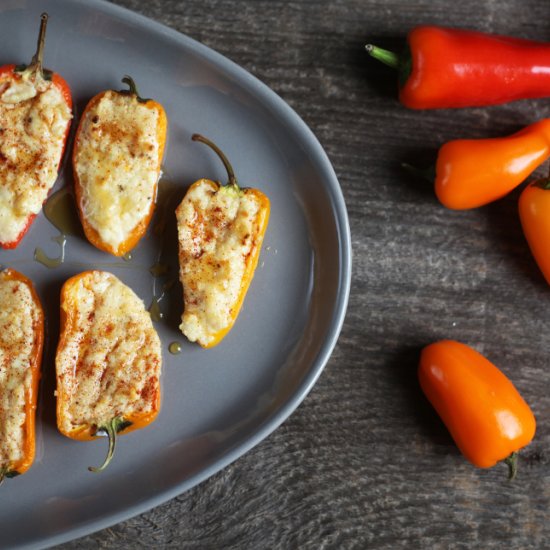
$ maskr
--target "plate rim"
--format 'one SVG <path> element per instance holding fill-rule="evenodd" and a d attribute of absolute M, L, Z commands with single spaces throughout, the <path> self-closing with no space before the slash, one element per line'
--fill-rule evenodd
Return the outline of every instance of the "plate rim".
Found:
<path fill-rule="evenodd" d="M 244 455 L 275 431 L 300 405 L 312 389 L 328 362 L 340 335 L 347 311 L 351 286 L 352 264 L 351 230 L 343 192 L 328 156 L 313 132 L 294 109 L 280 96 L 257 77 L 224 55 L 185 34 L 149 17 L 105 0 L 69 0 L 88 9 L 97 10 L 171 39 L 207 60 L 227 74 L 233 77 L 262 102 L 273 108 L 295 129 L 307 155 L 318 160 L 317 164 L 329 184 L 324 186 L 333 209 L 339 253 L 338 286 L 335 293 L 336 299 L 329 325 L 327 338 L 323 341 L 318 354 L 307 373 L 286 401 L 252 433 L 209 465 L 180 483 L 175 484 L 169 489 L 156 492 L 148 498 L 109 515 L 82 522 L 64 531 L 36 541 L 24 541 L 14 548 L 44 548 L 74 540 L 112 526 L 155 508 L 182 494 L 216 474 Z"/>

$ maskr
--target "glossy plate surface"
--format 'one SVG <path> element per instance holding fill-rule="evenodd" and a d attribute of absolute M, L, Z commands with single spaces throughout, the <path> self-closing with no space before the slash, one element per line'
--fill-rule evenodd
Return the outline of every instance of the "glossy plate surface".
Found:
<path fill-rule="evenodd" d="M 0 264 L 19 270 L 34 280 L 47 313 L 47 336 L 38 419 L 38 452 L 35 464 L 25 475 L 6 481 L 0 489 L 0 546 L 13 548 L 49 546 L 106 527 L 164 502 L 212 475 L 258 443 L 287 418 L 309 392 L 329 357 L 343 322 L 349 291 L 351 262 L 349 227 L 340 187 L 327 157 L 309 129 L 283 101 L 259 81 L 227 59 L 175 31 L 107 3 L 95 1 L 45 0 L 11 0 L 0 3 L 0 64 L 28 62 L 32 58 L 41 11 L 50 13 L 44 64 L 62 75 L 72 88 L 77 118 L 88 100 L 102 89 L 120 89 L 123 75 L 133 76 L 143 97 L 153 97 L 164 105 L 169 118 L 169 136 L 158 208 L 152 227 L 129 261 L 118 260 L 88 245 L 80 231 L 67 237 L 64 263 L 52 269 L 32 260 L 38 246 L 51 258 L 60 254 L 59 232 L 41 213 L 20 246 L 15 251 L 0 251 Z M 102 463 L 107 441 L 77 442 L 59 435 L 55 426 L 54 357 L 59 325 L 58 312 L 60 287 L 68 277 L 89 268 L 108 269 L 133 288 L 149 307 L 157 297 L 164 317 L 155 324 L 163 342 L 163 406 L 156 423 L 120 438 L 113 462 L 103 474 L 88 473 L 87 466 Z M 271 217 L 257 271 L 235 327 L 219 346 L 207 351 L 186 342 L 177 329 L 182 307 L 181 288 L 177 280 L 177 248 L 174 209 L 191 183 L 202 176 L 225 181 L 223 167 L 206 147 L 189 139 L 196 131 L 214 140 L 232 161 L 242 186 L 258 187 L 271 198 Z M 72 185 L 70 165 L 65 159 L 55 190 Z M 171 342 L 181 343 L 181 353 L 174 355 L 168 351 Z M 149 272 L 159 261 L 167 273 Z M 164 231 L 151 230 L 164 224 Z"/>

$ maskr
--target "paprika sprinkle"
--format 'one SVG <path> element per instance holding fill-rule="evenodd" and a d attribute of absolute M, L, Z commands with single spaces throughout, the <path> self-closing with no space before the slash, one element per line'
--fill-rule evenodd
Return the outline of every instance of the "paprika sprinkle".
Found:
<path fill-rule="evenodd" d="M 366 46 L 367 52 L 373 57 L 399 70 L 399 99 L 404 106 L 415 109 L 456 108 L 499 104 L 517 100 L 550 96 L 550 44 L 474 31 L 433 26 L 418 26 L 410 32 L 407 39 L 408 47 L 402 56 L 370 44 Z"/>

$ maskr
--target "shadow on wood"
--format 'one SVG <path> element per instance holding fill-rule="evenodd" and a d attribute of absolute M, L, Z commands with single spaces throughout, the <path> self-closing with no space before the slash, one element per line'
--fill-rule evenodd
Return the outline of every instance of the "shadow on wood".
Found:
<path fill-rule="evenodd" d="M 414 418 L 421 434 L 430 439 L 444 450 L 444 454 L 460 454 L 453 440 L 444 424 L 421 390 L 417 376 L 417 372 L 420 354 L 423 347 L 438 339 L 433 337 L 426 339 L 425 344 L 413 346 L 404 346 L 396 350 L 392 357 L 387 363 L 387 372 L 401 392 L 402 403 L 408 416 Z"/>
<path fill-rule="evenodd" d="M 355 66 L 361 66 L 368 87 L 377 97 L 391 98 L 398 102 L 398 71 L 385 65 L 379 61 L 371 57 L 366 51 L 364 47 L 367 44 L 373 44 L 399 54 L 403 50 L 405 42 L 405 37 L 384 37 L 377 35 L 370 35 L 365 38 L 365 43 L 351 53 L 350 62 Z"/>

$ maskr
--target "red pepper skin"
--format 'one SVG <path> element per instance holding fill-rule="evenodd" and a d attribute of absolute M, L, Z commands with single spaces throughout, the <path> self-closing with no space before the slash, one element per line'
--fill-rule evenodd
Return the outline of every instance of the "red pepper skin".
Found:
<path fill-rule="evenodd" d="M 57 73 L 53 73 L 51 78 L 53 85 L 59 89 L 69 109 L 72 111 L 73 105 L 72 96 L 70 88 L 66 81 Z M 30 228 L 37 214 L 31 214 L 28 218 L 24 228 L 13 242 L 0 242 L 0 248 L 7 249 L 12 249 L 16 248 L 27 232 Z M 9 65 L 0 66 L 0 79 L 8 75 L 15 79 L 20 78 L 16 70 L 16 64 L 7 64 Z M 70 122 L 65 130 L 64 147 L 59 158 L 58 171 L 61 164 L 70 128 Z"/>
<path fill-rule="evenodd" d="M 524 99 L 550 96 L 550 44 L 472 31 L 431 26 L 421 26 L 413 29 L 408 35 L 411 63 L 410 75 L 400 90 L 400 101 L 406 106 L 413 109 L 456 108 L 493 105 Z"/>
<path fill-rule="evenodd" d="M 73 103 L 72 100 L 72 96 L 70 88 L 67 82 L 57 73 L 52 73 L 52 82 L 60 91 L 63 97 L 69 108 L 72 110 Z M 14 77 L 18 77 L 18 74 L 15 70 L 17 66 L 14 64 L 7 64 L 9 65 L 0 66 L 0 77 L 4 76 L 5 73 L 11 73 Z M 68 128 L 67 131 L 68 134 Z"/>

